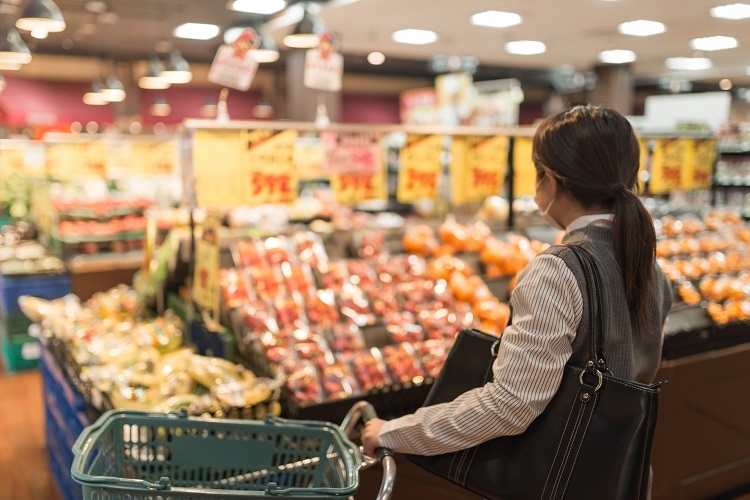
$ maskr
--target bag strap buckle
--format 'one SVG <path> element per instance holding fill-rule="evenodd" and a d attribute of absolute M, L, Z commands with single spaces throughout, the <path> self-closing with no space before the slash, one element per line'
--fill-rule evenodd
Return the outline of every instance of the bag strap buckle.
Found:
<path fill-rule="evenodd" d="M 492 345 L 490 349 L 491 354 L 494 359 L 497 356 L 500 343 L 500 339 L 497 339 Z"/>

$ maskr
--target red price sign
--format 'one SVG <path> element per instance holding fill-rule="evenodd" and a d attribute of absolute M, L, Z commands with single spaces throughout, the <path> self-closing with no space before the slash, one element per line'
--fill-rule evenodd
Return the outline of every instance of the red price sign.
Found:
<path fill-rule="evenodd" d="M 654 193 L 666 193 L 674 189 L 678 189 L 682 188 L 683 171 L 686 167 L 686 163 L 687 139 L 660 139 L 656 141 L 653 157 L 650 187 L 650 191 Z"/>
<path fill-rule="evenodd" d="M 282 200 L 288 200 L 291 196 L 291 176 L 288 174 L 268 174 L 261 172 L 251 172 L 251 190 L 253 198 L 266 195 L 271 198 Z"/>
<path fill-rule="evenodd" d="M 411 170 L 405 173 L 407 178 L 406 185 L 407 189 L 417 191 L 430 192 L 434 193 L 437 187 L 437 179 L 438 173 L 429 171 L 419 171 Z"/>
<path fill-rule="evenodd" d="M 295 144 L 297 137 L 297 132 L 293 130 L 280 131 L 266 130 L 247 131 L 245 161 L 247 177 L 245 191 L 248 204 L 283 203 L 293 201 L 297 194 L 298 173 L 295 162 Z"/>
<path fill-rule="evenodd" d="M 355 204 L 364 200 L 383 199 L 384 197 L 383 188 L 384 184 L 382 170 L 371 173 L 348 172 L 331 175 L 331 185 L 336 201 L 342 204 Z"/>
<path fill-rule="evenodd" d="M 399 155 L 400 163 L 397 191 L 397 197 L 400 202 L 407 203 L 422 199 L 435 199 L 438 195 L 438 181 L 441 170 L 441 156 L 444 150 L 443 143 L 443 135 L 426 135 L 408 134 L 406 144 Z"/>

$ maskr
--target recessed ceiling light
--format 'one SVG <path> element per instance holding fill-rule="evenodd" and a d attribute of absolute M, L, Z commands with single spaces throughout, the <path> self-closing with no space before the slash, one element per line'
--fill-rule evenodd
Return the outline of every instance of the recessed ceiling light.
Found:
<path fill-rule="evenodd" d="M 534 55 L 544 53 L 546 50 L 546 46 L 543 42 L 528 40 L 522 40 L 518 41 L 513 41 L 505 44 L 505 51 L 511 54 L 522 55 Z"/>
<path fill-rule="evenodd" d="M 232 10 L 241 12 L 265 15 L 273 14 L 282 10 L 287 6 L 285 0 L 233 0 L 228 3 L 227 7 Z"/>
<path fill-rule="evenodd" d="M 737 47 L 739 44 L 736 38 L 725 36 L 712 36 L 710 37 L 698 38 L 691 40 L 690 45 L 692 49 L 696 50 L 709 51 L 724 50 Z"/>
<path fill-rule="evenodd" d="M 433 43 L 437 41 L 438 37 L 436 33 L 428 30 L 414 29 L 405 29 L 394 32 L 392 36 L 393 41 L 400 43 L 419 45 L 423 45 Z"/>
<path fill-rule="evenodd" d="M 673 70 L 704 70 L 712 68 L 712 62 L 709 58 L 695 57 L 675 57 L 666 59 L 666 67 Z"/>
<path fill-rule="evenodd" d="M 216 37 L 221 32 L 218 26 L 213 24 L 191 23 L 185 23 L 175 28 L 173 33 L 175 37 L 180 38 L 199 40 L 209 40 Z"/>
<path fill-rule="evenodd" d="M 604 63 L 615 64 L 620 64 L 632 62 L 636 60 L 636 56 L 635 52 L 628 50 L 616 49 L 611 50 L 607 50 L 599 52 L 599 60 Z"/>
<path fill-rule="evenodd" d="M 667 30 L 664 24 L 660 22 L 648 20 L 636 20 L 633 21 L 622 23 L 618 26 L 619 33 L 632 36 L 650 36 L 663 33 Z"/>
<path fill-rule="evenodd" d="M 383 53 L 379 52 L 375 51 L 377 52 L 371 52 L 367 57 L 367 61 L 372 65 L 380 65 L 384 63 L 385 61 L 385 56 Z"/>
<path fill-rule="evenodd" d="M 520 24 L 522 20 L 521 16 L 515 13 L 490 10 L 474 14 L 470 19 L 473 25 L 497 28 L 504 28 Z"/>
<path fill-rule="evenodd" d="M 748 66 L 747 68 L 746 66 L 745 73 L 748 75 L 750 75 L 750 66 Z"/>
<path fill-rule="evenodd" d="M 732 20 L 738 20 L 750 18 L 750 5 L 742 3 L 736 3 L 719 6 L 710 9 L 710 15 L 713 17 Z"/>
<path fill-rule="evenodd" d="M 719 85 L 720 89 L 726 91 L 730 90 L 733 86 L 733 84 L 731 80 L 726 78 L 721 80 L 720 79 Z"/>

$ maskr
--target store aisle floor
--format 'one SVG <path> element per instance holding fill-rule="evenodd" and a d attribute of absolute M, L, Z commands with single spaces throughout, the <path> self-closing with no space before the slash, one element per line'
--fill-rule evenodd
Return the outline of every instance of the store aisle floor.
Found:
<path fill-rule="evenodd" d="M 60 500 L 61 496 L 50 472 L 44 434 L 44 414 L 42 384 L 40 374 L 37 370 L 8 375 L 0 365 L 0 500 Z"/>

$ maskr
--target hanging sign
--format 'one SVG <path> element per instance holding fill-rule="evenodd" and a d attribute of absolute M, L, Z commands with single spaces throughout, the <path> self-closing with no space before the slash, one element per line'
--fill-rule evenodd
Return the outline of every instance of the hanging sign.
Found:
<path fill-rule="evenodd" d="M 195 262 L 192 292 L 194 302 L 210 312 L 217 312 L 219 308 L 218 274 L 220 263 L 219 231 L 221 218 L 219 212 L 210 209 L 202 226 L 203 230 L 201 238 L 196 242 L 195 253 Z"/>
<path fill-rule="evenodd" d="M 514 140 L 513 155 L 513 164 L 514 196 L 531 196 L 535 195 L 536 187 L 536 169 L 533 163 L 532 157 L 533 139 L 530 137 L 516 137 Z"/>
<path fill-rule="evenodd" d="M 689 190 L 697 190 L 710 188 L 716 156 L 717 146 L 715 139 L 695 139 L 690 141 L 687 150 L 686 166 L 683 178 L 683 188 Z"/>
<path fill-rule="evenodd" d="M 317 133 L 303 133 L 296 139 L 294 150 L 294 163 L 300 180 L 314 180 L 327 178 L 323 170 L 323 151 L 320 138 Z"/>
<path fill-rule="evenodd" d="M 654 148 L 649 189 L 653 194 L 665 194 L 674 189 L 681 189 L 683 186 L 683 170 L 686 164 L 687 154 L 689 139 L 656 139 Z"/>
<path fill-rule="evenodd" d="M 459 204 L 481 201 L 490 196 L 499 194 L 504 181 L 507 167 L 509 138 L 497 136 L 458 136 L 453 138 L 453 150 L 451 167 L 452 189 L 452 203 Z"/>
<path fill-rule="evenodd" d="M 423 199 L 435 199 L 438 195 L 438 187 L 441 170 L 441 155 L 443 151 L 443 135 L 407 134 L 406 142 L 399 154 L 400 162 L 397 185 L 397 200 L 402 203 L 408 203 Z"/>
<path fill-rule="evenodd" d="M 379 133 L 369 132 L 337 132 L 325 131 L 320 134 L 323 148 L 323 173 L 340 173 L 345 172 L 368 173 L 374 172 L 382 165 L 381 154 L 381 137 Z"/>
<path fill-rule="evenodd" d="M 268 203 L 285 203 L 293 201 L 298 195 L 298 175 L 295 163 L 295 145 L 297 138 L 297 130 L 276 131 L 265 129 L 259 129 L 245 132 L 243 141 L 246 148 L 243 164 L 243 176 L 246 193 L 246 204 L 253 205 Z"/>
<path fill-rule="evenodd" d="M 260 38 L 254 29 L 248 28 L 243 31 L 231 45 L 223 44 L 218 49 L 208 73 L 207 78 L 210 82 L 243 91 L 247 91 L 250 87 L 258 67 L 258 63 L 249 52 L 260 44 Z"/>
<path fill-rule="evenodd" d="M 308 49 L 305 56 L 305 61 L 303 82 L 305 87 L 313 89 L 335 92 L 341 91 L 343 71 L 343 57 L 338 51 L 338 45 L 337 38 L 330 32 L 325 32 L 320 37 L 320 42 L 317 48 Z"/>
<path fill-rule="evenodd" d="M 205 207 L 233 207 L 245 205 L 245 189 L 242 181 L 243 173 L 242 167 L 245 148 L 242 131 L 232 130 L 196 130 L 193 135 L 192 158 L 195 188 L 198 206 Z"/>

